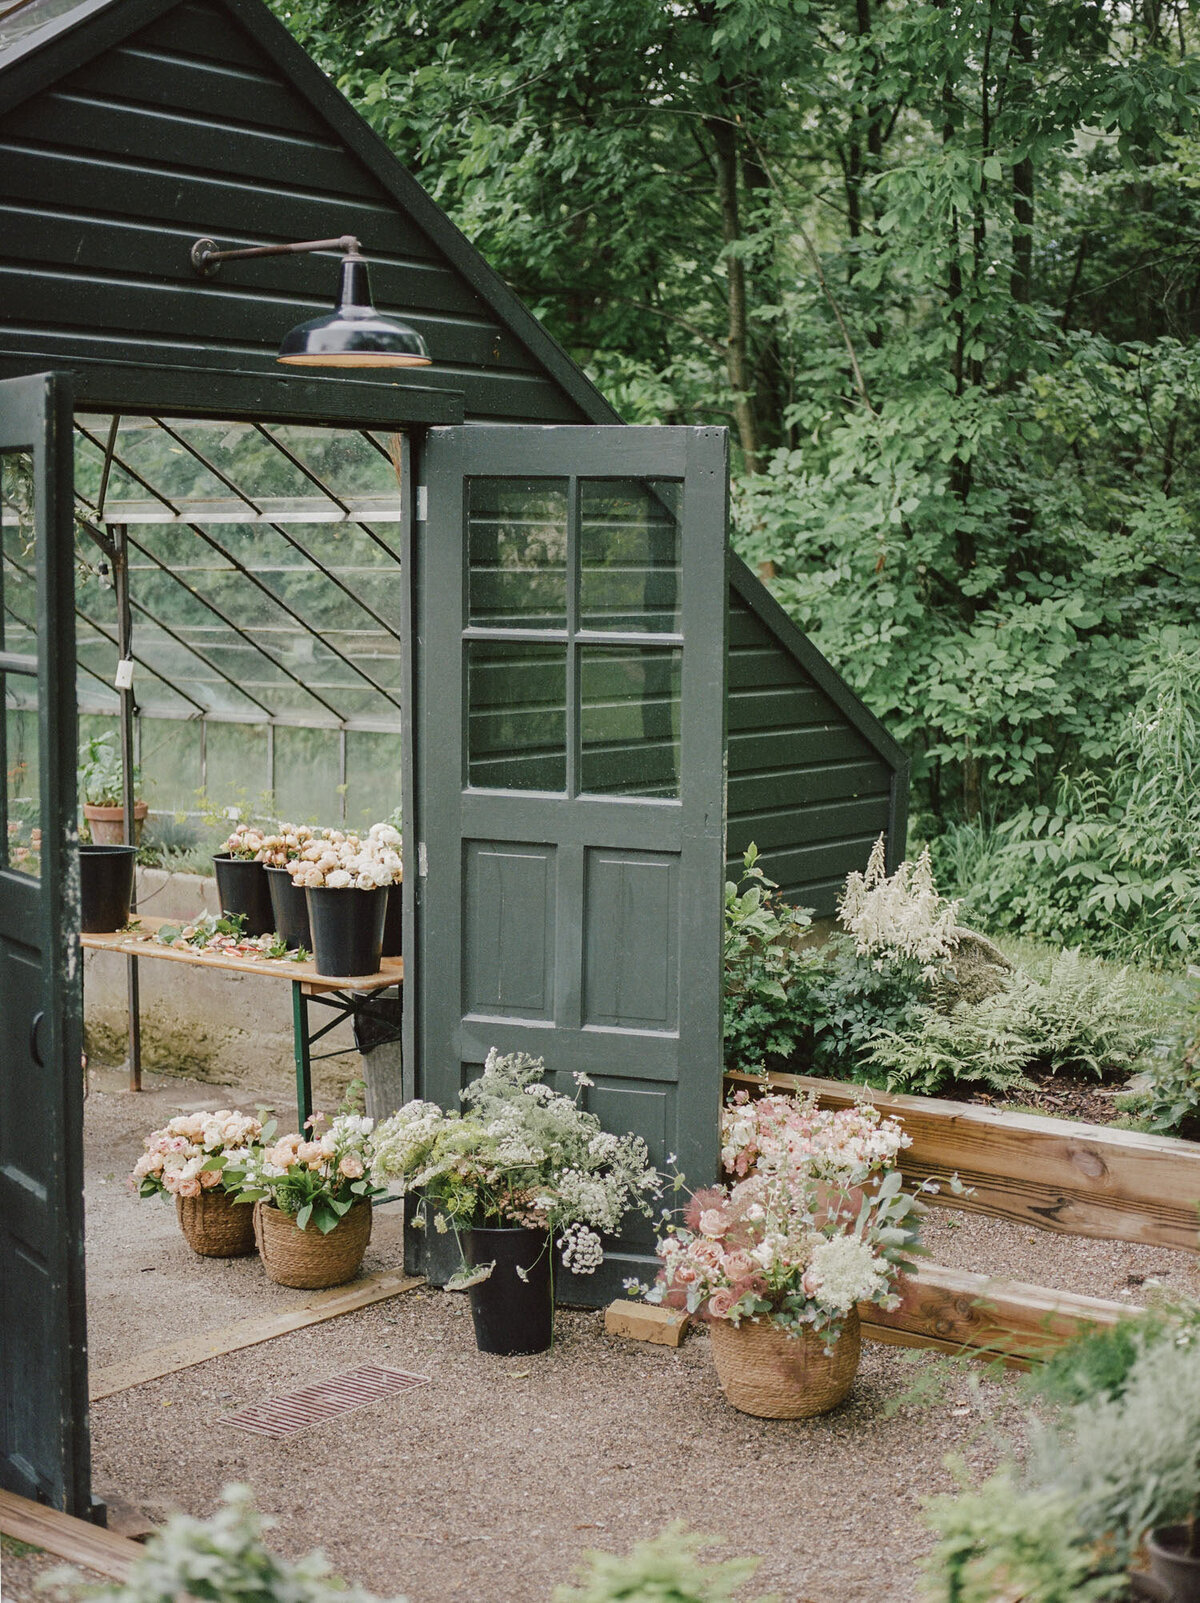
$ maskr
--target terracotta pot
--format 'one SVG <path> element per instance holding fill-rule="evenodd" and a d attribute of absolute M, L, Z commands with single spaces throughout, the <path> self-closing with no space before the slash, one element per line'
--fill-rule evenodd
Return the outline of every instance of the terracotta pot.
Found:
<path fill-rule="evenodd" d="M 82 808 L 83 814 L 88 823 L 93 844 L 116 845 L 124 844 L 124 807 L 107 807 L 84 803 Z M 140 843 L 144 821 L 148 813 L 148 803 L 143 800 L 135 801 L 133 812 L 134 820 L 134 844 Z"/>
<path fill-rule="evenodd" d="M 370 1202 L 356 1202 L 329 1234 L 323 1234 L 312 1224 L 303 1231 L 296 1226 L 295 1217 L 260 1201 L 253 1206 L 254 1230 L 260 1256 L 267 1276 L 278 1284 L 301 1289 L 322 1289 L 341 1284 L 353 1278 L 359 1270 L 371 1233 L 372 1209 Z"/>
<path fill-rule="evenodd" d="M 251 1255 L 256 1249 L 253 1214 L 253 1208 L 247 1204 L 237 1205 L 221 1188 L 213 1188 L 193 1197 L 176 1196 L 176 1211 L 181 1230 L 190 1248 L 199 1255 L 225 1258 Z"/>
<path fill-rule="evenodd" d="M 852 1310 L 830 1355 L 824 1351 L 824 1338 L 806 1326 L 798 1336 L 791 1336 L 770 1321 L 743 1321 L 739 1327 L 724 1319 L 711 1319 L 709 1326 L 718 1379 L 729 1403 L 743 1413 L 766 1418 L 806 1418 L 828 1412 L 844 1400 L 852 1385 L 860 1361 L 861 1337 L 858 1310 Z"/>

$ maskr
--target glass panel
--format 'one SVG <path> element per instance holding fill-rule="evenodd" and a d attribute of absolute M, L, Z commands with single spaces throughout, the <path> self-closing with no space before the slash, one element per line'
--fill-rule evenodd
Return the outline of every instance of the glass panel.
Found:
<path fill-rule="evenodd" d="M 143 717 L 140 721 L 141 792 L 154 812 L 196 812 L 201 788 L 201 727 L 198 720 L 170 720 Z"/>
<path fill-rule="evenodd" d="M 679 743 L 681 648 L 580 647 L 581 745 L 580 791 L 587 793 L 636 796 L 677 797 L 679 792 Z"/>
<path fill-rule="evenodd" d="M 582 629 L 675 632 L 680 628 L 679 596 L 680 562 L 679 514 L 682 485 L 671 481 L 597 480 L 580 483 L 580 625 Z"/>
<path fill-rule="evenodd" d="M 473 787 L 564 792 L 566 787 L 566 646 L 523 641 L 471 641 L 467 648 L 469 717 L 468 780 Z"/>
<path fill-rule="evenodd" d="M 208 800 L 218 807 L 223 808 L 236 804 L 240 797 L 254 805 L 271 790 L 268 761 L 268 732 L 265 726 L 208 721 L 206 727 L 204 790 Z"/>
<path fill-rule="evenodd" d="M 387 819 L 401 803 L 401 737 L 398 731 L 386 733 L 347 732 L 347 821 L 349 828 L 361 831 L 378 821 Z"/>
<path fill-rule="evenodd" d="M 341 799 L 339 795 L 339 738 L 336 731 L 301 728 L 277 727 L 275 734 L 275 805 L 278 815 L 286 821 L 331 827 L 339 825 L 341 817 Z"/>
<path fill-rule="evenodd" d="M 37 688 L 35 679 L 10 674 L 0 676 L 4 684 L 4 730 L 3 757 L 6 780 L 6 822 L 4 847 L 7 867 L 35 877 L 40 871 L 40 811 Z"/>
<path fill-rule="evenodd" d="M 468 484 L 469 622 L 476 626 L 563 629 L 567 625 L 567 480 L 561 479 L 471 478 Z"/>

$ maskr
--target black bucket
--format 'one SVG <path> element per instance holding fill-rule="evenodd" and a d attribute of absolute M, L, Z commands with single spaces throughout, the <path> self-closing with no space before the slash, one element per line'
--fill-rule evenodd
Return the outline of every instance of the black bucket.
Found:
<path fill-rule="evenodd" d="M 311 953 L 312 939 L 308 915 L 305 889 L 296 886 L 287 868 L 265 865 L 273 918 L 273 928 L 291 949 L 303 948 Z"/>
<path fill-rule="evenodd" d="M 473 1267 L 491 1262 L 495 1266 L 487 1279 L 468 1288 L 477 1346 L 481 1352 L 509 1356 L 538 1353 L 549 1349 L 553 1336 L 553 1304 L 549 1232 L 525 1227 L 473 1228 L 465 1233 L 467 1260 Z M 519 1266 L 525 1278 L 516 1273 Z"/>
<path fill-rule="evenodd" d="M 244 915 L 244 933 L 251 938 L 272 933 L 275 927 L 268 882 L 264 865 L 259 861 L 234 858 L 228 854 L 220 854 L 213 858 L 221 910 L 226 915 Z"/>
<path fill-rule="evenodd" d="M 129 921 L 134 881 L 137 847 L 133 845 L 108 845 L 86 844 L 80 846 L 81 912 L 81 930 L 85 933 L 110 933 L 122 929 Z"/>
<path fill-rule="evenodd" d="M 317 973 L 331 977 L 353 977 L 374 974 L 379 971 L 387 897 L 381 889 L 333 888 L 324 886 L 307 888 L 306 893 L 313 952 Z"/>
<path fill-rule="evenodd" d="M 402 885 L 397 883 L 386 887 L 387 903 L 381 952 L 382 957 L 398 957 L 402 955 Z"/>

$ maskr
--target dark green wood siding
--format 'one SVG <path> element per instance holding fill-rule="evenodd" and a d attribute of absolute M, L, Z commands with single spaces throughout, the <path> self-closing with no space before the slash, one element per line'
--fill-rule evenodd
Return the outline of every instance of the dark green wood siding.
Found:
<path fill-rule="evenodd" d="M 754 840 L 762 853 L 762 866 L 789 900 L 831 915 L 847 871 L 863 868 L 875 837 L 891 826 L 895 771 L 778 637 L 735 590 L 731 591 L 728 678 L 728 874 L 736 878 L 746 846 Z"/>
<path fill-rule="evenodd" d="M 0 114 L 0 353 L 66 363 L 73 358 L 275 371 L 275 346 L 288 327 L 328 311 L 336 283 L 336 254 L 227 263 L 213 279 L 198 281 L 187 258 L 192 239 L 208 234 L 224 245 L 357 234 L 370 261 L 375 302 L 410 322 L 426 337 L 435 365 L 413 376 L 421 385 L 463 393 L 466 415 L 481 420 L 584 421 L 584 412 L 428 233 L 408 213 L 256 38 L 222 4 L 187 1 Z"/>

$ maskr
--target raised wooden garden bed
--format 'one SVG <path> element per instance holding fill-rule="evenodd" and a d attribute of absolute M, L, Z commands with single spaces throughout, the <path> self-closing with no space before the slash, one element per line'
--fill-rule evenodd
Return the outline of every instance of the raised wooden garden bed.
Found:
<path fill-rule="evenodd" d="M 946 1180 L 955 1173 L 969 1192 L 957 1196 L 945 1185 L 932 1199 L 936 1205 L 973 1211 L 1059 1233 L 1200 1252 L 1200 1145 L 1181 1140 L 927 1098 L 885 1094 L 850 1084 L 783 1072 L 764 1076 L 728 1074 L 726 1088 L 815 1094 L 821 1107 L 847 1107 L 866 1094 L 881 1111 L 900 1120 L 913 1143 L 902 1155 L 901 1170 L 909 1181 Z M 1125 1304 L 929 1265 L 905 1281 L 902 1307 L 888 1315 L 875 1308 L 862 1310 L 864 1336 L 889 1343 L 998 1357 L 1020 1366 L 1055 1349 L 1084 1327 L 1114 1323 L 1130 1311 Z"/>

